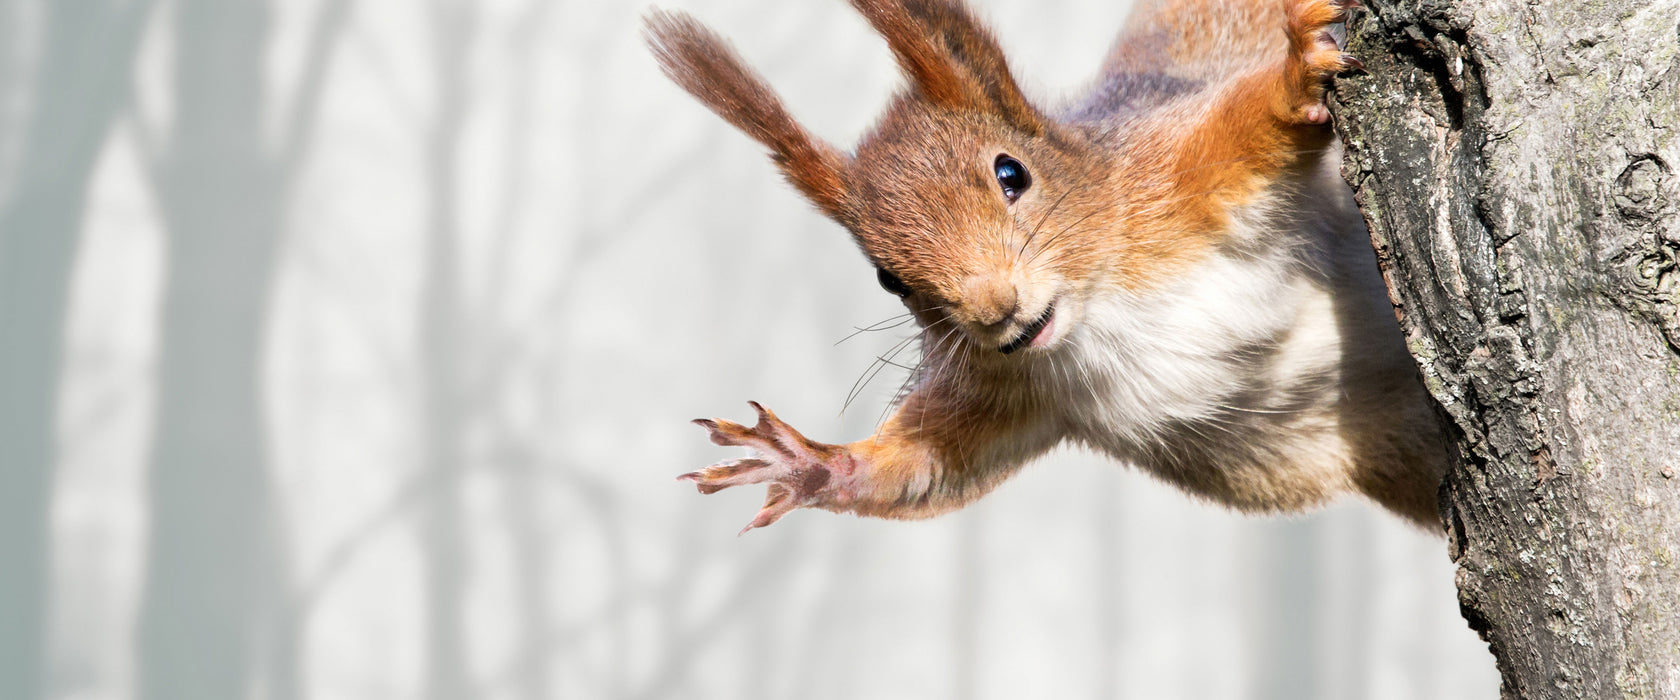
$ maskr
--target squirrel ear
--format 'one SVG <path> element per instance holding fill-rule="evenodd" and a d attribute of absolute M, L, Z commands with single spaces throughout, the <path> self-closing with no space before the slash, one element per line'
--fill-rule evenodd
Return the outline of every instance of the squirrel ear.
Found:
<path fill-rule="evenodd" d="M 956 110 L 980 111 L 995 114 L 1022 131 L 1037 135 L 1045 120 L 1028 102 L 1012 76 L 1000 45 L 988 30 L 960 0 L 850 0 L 852 4 L 886 40 L 899 63 L 919 91 L 934 104 Z"/>
<path fill-rule="evenodd" d="M 645 19 L 645 37 L 664 73 L 715 113 L 772 151 L 772 157 L 791 183 L 829 216 L 840 219 L 844 214 L 846 156 L 826 143 L 814 138 L 792 118 L 776 94 L 760 76 L 747 67 L 724 39 L 685 13 L 654 10 Z"/>

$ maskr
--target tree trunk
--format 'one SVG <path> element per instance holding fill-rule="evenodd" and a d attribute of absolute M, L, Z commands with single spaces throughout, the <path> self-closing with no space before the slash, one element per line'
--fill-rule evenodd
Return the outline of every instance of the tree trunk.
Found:
<path fill-rule="evenodd" d="M 50 606 L 48 579 L 52 475 L 57 462 L 56 423 L 68 292 L 92 174 L 116 117 L 128 98 L 131 65 L 151 3 L 43 3 L 43 31 L 31 86 L 32 94 L 7 192 L 0 193 L 0 563 L 0 697 L 33 699 L 43 695 L 47 612 Z M 0 169 L 11 164 L 9 157 L 0 160 Z"/>
<path fill-rule="evenodd" d="M 1492 646 L 1508 698 L 1680 698 L 1680 409 L 1680 179 L 1680 0 L 1638 3 L 1561 0 L 1367 0 L 1372 11 L 1351 21 L 1350 49 L 1364 60 L 1369 73 L 1340 81 L 1334 107 L 1348 150 L 1345 172 L 1356 190 L 1412 349 L 1434 395 L 1457 428 L 1464 461 L 1447 476 L 1442 502 L 1464 615 Z"/>
<path fill-rule="evenodd" d="M 264 0 L 180 0 L 173 5 L 173 126 L 157 169 L 159 202 L 169 235 L 158 366 L 158 407 L 148 478 L 150 519 L 137 645 L 139 697 L 143 700 L 202 700 L 247 698 L 253 686 L 254 657 L 265 592 L 274 578 L 265 428 L 261 406 L 261 368 L 274 250 L 280 230 L 280 179 L 264 140 L 268 9 Z"/>

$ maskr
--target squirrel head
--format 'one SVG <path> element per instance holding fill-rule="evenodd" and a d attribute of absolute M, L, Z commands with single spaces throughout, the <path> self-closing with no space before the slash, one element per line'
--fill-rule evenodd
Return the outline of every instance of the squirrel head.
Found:
<path fill-rule="evenodd" d="M 828 216 L 847 228 L 876 267 L 882 287 L 901 297 L 924 325 L 953 322 L 978 345 L 1008 352 L 1055 342 L 1052 319 L 1059 298 L 1083 291 L 1101 272 L 1096 262 L 1104 258 L 1081 232 L 1113 225 L 1112 190 L 1104 183 L 1115 171 L 1110 156 L 1083 133 L 1048 119 L 1023 96 L 994 37 L 962 4 L 951 0 L 851 0 L 852 4 L 886 40 L 909 82 L 851 156 L 815 137 L 795 121 L 765 81 L 743 63 L 723 39 L 685 14 L 656 12 L 647 19 L 648 40 L 665 73 L 719 115 L 770 149 L 772 159 L 794 186 Z"/>

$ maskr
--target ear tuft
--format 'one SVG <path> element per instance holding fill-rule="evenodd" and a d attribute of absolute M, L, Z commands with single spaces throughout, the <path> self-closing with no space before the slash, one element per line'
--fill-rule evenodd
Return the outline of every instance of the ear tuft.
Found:
<path fill-rule="evenodd" d="M 846 156 L 828 144 L 814 138 L 792 118 L 776 94 L 759 75 L 746 66 L 727 41 L 685 13 L 654 10 L 645 18 L 644 37 L 665 74 L 715 113 L 771 150 L 773 158 L 792 184 L 829 216 L 839 219 L 844 215 Z"/>
<path fill-rule="evenodd" d="M 852 4 L 886 40 L 904 72 L 927 100 L 945 108 L 992 113 L 1028 134 L 1037 134 L 1045 121 L 1029 103 L 1012 76 L 1000 45 L 981 21 L 960 0 L 851 0 Z"/>
<path fill-rule="evenodd" d="M 901 68 L 916 88 L 933 104 L 952 109 L 971 108 L 974 98 L 969 81 L 951 59 L 950 54 L 898 0 L 853 0 L 852 4 L 887 42 Z"/>

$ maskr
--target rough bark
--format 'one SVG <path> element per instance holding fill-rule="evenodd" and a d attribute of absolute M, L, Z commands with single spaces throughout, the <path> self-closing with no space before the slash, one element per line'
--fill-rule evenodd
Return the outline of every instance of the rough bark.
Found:
<path fill-rule="evenodd" d="M 1464 458 L 1443 486 L 1443 507 L 1464 615 L 1489 643 L 1501 669 L 1504 698 L 1680 698 L 1680 389 L 1680 178 L 1680 0 L 1637 3 L 1565 0 L 1368 0 L 1372 10 L 1350 23 L 1350 45 L 1369 72 L 1340 81 L 1334 107 L 1348 149 L 1345 173 L 1356 188 L 1413 351 L 1433 393 L 1457 429 Z"/>

